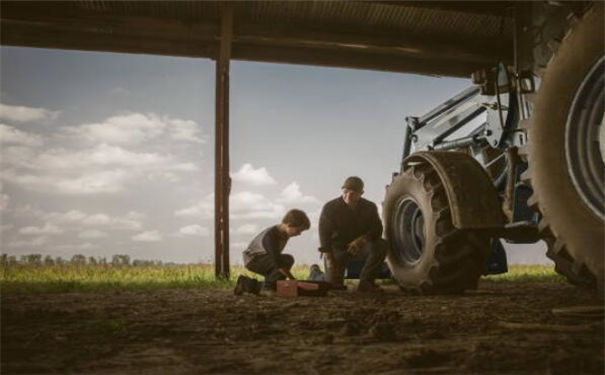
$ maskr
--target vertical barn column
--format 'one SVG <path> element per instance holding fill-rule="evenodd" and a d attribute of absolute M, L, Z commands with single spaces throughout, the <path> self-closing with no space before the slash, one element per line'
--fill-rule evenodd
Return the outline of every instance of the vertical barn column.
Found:
<path fill-rule="evenodd" d="M 231 53 L 231 44 L 233 25 L 233 8 L 231 4 L 227 3 L 222 6 L 221 13 L 220 42 L 218 56 L 216 62 L 216 88 L 215 99 L 216 103 L 215 114 L 215 277 L 229 279 L 229 268 L 229 198 L 231 183 L 229 172 L 229 65 Z"/>

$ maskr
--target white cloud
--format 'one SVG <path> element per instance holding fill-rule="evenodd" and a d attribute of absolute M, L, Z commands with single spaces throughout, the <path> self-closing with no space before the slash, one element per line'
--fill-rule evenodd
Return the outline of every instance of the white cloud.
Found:
<path fill-rule="evenodd" d="M 129 214 L 124 217 L 116 217 L 105 214 L 98 213 L 100 214 L 95 214 L 89 215 L 82 219 L 82 223 L 85 225 L 94 226 L 107 226 L 119 229 L 134 230 L 138 230 L 142 228 L 142 225 L 138 218 L 136 214 Z"/>
<path fill-rule="evenodd" d="M 183 227 L 179 229 L 179 233 L 183 235 L 187 235 L 200 236 L 204 237 L 209 236 L 209 232 L 208 228 L 203 227 L 197 224 L 193 224 L 195 225 L 190 225 Z"/>
<path fill-rule="evenodd" d="M 285 187 L 280 194 L 280 197 L 276 200 L 279 202 L 290 205 L 295 204 L 316 203 L 320 203 L 318 199 L 312 196 L 304 196 L 300 190 L 300 186 L 296 182 L 292 182 L 292 183 Z"/>
<path fill-rule="evenodd" d="M 15 184 L 27 189 L 43 192 L 52 192 L 71 195 L 80 195 L 106 193 L 114 193 L 122 191 L 127 180 L 130 176 L 124 170 L 111 170 L 95 172 L 74 177 L 50 176 L 27 174 L 18 174 L 15 170 L 9 169 L 2 170 L 1 178 L 5 181 Z"/>
<path fill-rule="evenodd" d="M 41 108 L 37 108 L 21 106 L 16 106 L 1 104 L 0 102 L 0 118 L 12 121 L 23 122 L 27 122 L 40 120 L 47 119 L 55 119 L 60 112 L 58 111 L 52 111 L 47 109 Z"/>
<path fill-rule="evenodd" d="M 123 87 L 118 86 L 108 91 L 109 95 L 129 95 L 130 93 L 131 92 L 127 89 Z"/>
<path fill-rule="evenodd" d="M 68 251 L 72 251 L 79 252 L 85 250 L 96 249 L 100 248 L 96 245 L 91 244 L 93 243 L 87 242 L 82 243 L 68 244 L 63 244 L 51 246 L 48 247 L 54 251 L 62 251 L 60 252 Z"/>
<path fill-rule="evenodd" d="M 264 219 L 262 218 L 273 219 L 280 218 L 285 212 L 284 206 L 273 202 L 261 194 L 244 191 L 234 194 L 230 196 L 230 216 L 234 219 Z M 174 216 L 189 217 L 193 217 L 206 219 L 214 217 L 214 194 L 209 194 L 201 201 L 191 206 L 176 211 Z"/>
<path fill-rule="evenodd" d="M 18 168 L 24 168 L 37 169 L 38 167 L 36 163 L 36 153 L 31 148 L 22 146 L 9 146 L 5 147 L 2 147 L 1 154 L 0 164 L 4 166 L 8 166 Z"/>
<path fill-rule="evenodd" d="M 1 193 L 0 196 L 0 211 L 3 211 L 7 209 L 10 198 L 7 194 Z"/>
<path fill-rule="evenodd" d="M 203 200 L 191 206 L 175 211 L 175 216 L 188 217 L 208 218 L 212 218 L 214 214 L 214 194 L 213 193 L 206 195 Z"/>
<path fill-rule="evenodd" d="M 43 141 L 41 136 L 22 131 L 13 127 L 4 124 L 0 124 L 0 143 L 5 144 L 15 144 L 25 146 L 36 147 L 42 145 Z"/>
<path fill-rule="evenodd" d="M 248 246 L 250 244 L 247 242 L 232 242 L 234 243 L 230 243 L 230 250 L 240 252 L 244 251 Z"/>
<path fill-rule="evenodd" d="M 134 113 L 109 117 L 100 123 L 89 123 L 74 127 L 64 127 L 63 130 L 65 134 L 73 136 L 92 143 L 105 143 L 121 145 L 139 144 L 146 141 L 157 138 L 165 134 L 175 140 L 202 143 L 205 141 L 199 136 L 200 131 L 199 127 L 194 121 L 171 118 L 166 116 L 161 117 L 152 113 L 147 114 Z"/>
<path fill-rule="evenodd" d="M 126 144 L 136 144 L 159 136 L 163 131 L 166 125 L 157 115 L 151 114 L 148 115 L 137 113 L 132 114 L 108 117 L 104 122 L 84 124 L 76 127 L 64 127 L 63 130 L 66 134 L 75 136 L 84 140 L 95 143 Z"/>
<path fill-rule="evenodd" d="M 257 234 L 259 230 L 257 225 L 253 224 L 243 224 L 236 229 L 234 230 L 234 234 L 241 235 L 252 235 Z"/>
<path fill-rule="evenodd" d="M 124 170 L 110 170 L 93 173 L 88 175 L 83 175 L 73 179 L 63 179 L 56 182 L 56 185 L 59 192 L 67 194 L 86 194 L 109 193 L 117 192 L 123 190 L 127 174 Z"/>
<path fill-rule="evenodd" d="M 89 215 L 77 210 L 71 210 L 63 213 L 59 212 L 45 213 L 41 211 L 33 211 L 35 216 L 49 220 L 53 222 L 62 223 L 70 223 L 82 222 Z"/>
<path fill-rule="evenodd" d="M 48 237 L 46 236 L 41 236 L 26 240 L 17 240 L 10 242 L 6 245 L 6 247 L 11 248 L 24 248 L 22 247 L 29 248 L 39 246 L 46 244 L 48 241 Z"/>
<path fill-rule="evenodd" d="M 111 194 L 125 191 L 127 185 L 142 184 L 145 180 L 175 183 L 181 181 L 181 174 L 196 171 L 200 168 L 195 164 L 170 153 L 142 152 L 127 149 L 122 145 L 133 145 L 160 137 L 171 137 L 194 142 L 201 142 L 201 138 L 196 138 L 199 130 L 195 122 L 154 115 L 131 114 L 111 117 L 101 123 L 68 128 L 64 128 L 64 134 L 72 134 L 76 139 L 70 139 L 71 145 L 79 145 L 77 149 L 68 148 L 32 149 L 32 147 L 42 145 L 42 137 L 36 134 L 30 134 L 7 125 L 0 124 L 0 140 L 3 145 L 0 161 L 3 167 L 0 179 L 4 182 L 15 184 L 20 188 L 41 192 L 72 195 Z M 77 144 L 83 139 L 91 142 L 90 147 L 82 148 L 86 144 Z"/>
<path fill-rule="evenodd" d="M 260 194 L 244 191 L 231 196 L 230 201 L 231 214 L 233 218 L 251 219 L 266 218 L 274 219 L 279 218 L 283 215 L 285 211 L 284 206 L 272 202 L 264 196 Z"/>
<path fill-rule="evenodd" d="M 146 179 L 150 181 L 162 181 L 170 183 L 175 183 L 181 181 L 181 180 L 178 175 L 172 172 L 164 171 L 158 171 L 156 172 L 151 172 L 146 175 Z"/>
<path fill-rule="evenodd" d="M 239 182 L 246 183 L 255 186 L 269 185 L 276 184 L 276 181 L 269 174 L 265 167 L 255 169 L 251 164 L 247 163 L 241 167 L 239 171 L 235 173 L 231 176 L 234 181 Z"/>
<path fill-rule="evenodd" d="M 200 131 L 200 128 L 196 122 L 190 120 L 172 119 L 167 119 L 169 130 L 171 134 L 171 138 L 175 140 L 182 141 L 187 141 L 197 143 L 205 143 L 205 140 L 199 135 Z"/>
<path fill-rule="evenodd" d="M 140 168 L 145 168 L 168 165 L 172 158 L 154 153 L 140 153 L 129 151 L 118 146 L 114 146 L 103 143 L 98 145 L 91 149 L 76 151 L 61 149 L 52 149 L 40 154 L 37 158 L 37 165 L 42 169 L 61 169 L 88 168 L 96 166 L 103 167 L 114 166 Z"/>
<path fill-rule="evenodd" d="M 84 239 L 95 239 L 105 237 L 108 235 L 106 233 L 95 229 L 88 229 L 90 230 L 85 230 L 80 232 L 78 235 L 79 238 Z"/>
<path fill-rule="evenodd" d="M 194 163 L 180 161 L 171 154 L 164 155 L 153 153 L 132 152 L 121 147 L 105 144 L 100 144 L 84 150 L 70 150 L 59 148 L 47 150 L 36 154 L 28 147 L 10 146 L 3 150 L 2 154 L 3 158 L 2 162 L 9 166 L 56 173 L 67 170 L 75 170 L 90 171 L 95 168 L 104 169 L 112 167 L 129 168 L 135 172 L 156 171 L 160 173 L 168 171 L 189 172 L 199 170 Z"/>
<path fill-rule="evenodd" d="M 152 230 L 154 231 L 146 231 L 133 236 L 130 238 L 134 241 L 141 242 L 157 242 L 159 241 L 163 238 L 157 230 Z"/>
<path fill-rule="evenodd" d="M 27 235 L 51 235 L 63 233 L 63 230 L 57 226 L 49 223 L 45 223 L 43 227 L 39 227 L 31 226 L 24 227 L 19 230 L 19 233 Z"/>
<path fill-rule="evenodd" d="M 102 213 L 89 214 L 78 210 L 72 210 L 65 212 L 51 212 L 49 213 L 27 207 L 16 211 L 21 214 L 25 214 L 29 213 L 32 217 L 43 220 L 56 225 L 63 225 L 67 224 L 71 227 L 77 226 L 95 229 L 101 227 L 122 230 L 140 230 L 142 227 L 141 221 L 144 215 L 136 212 L 130 212 L 122 216 L 112 216 Z"/>
<path fill-rule="evenodd" d="M 0 232 L 4 232 L 12 229 L 15 226 L 12 224 L 0 224 Z M 0 239 L 0 245 L 2 242 L 0 237 Z"/>
<path fill-rule="evenodd" d="M 169 169 L 176 171 L 195 171 L 199 169 L 194 163 L 189 162 L 185 162 L 183 163 L 177 163 L 171 166 Z"/>
<path fill-rule="evenodd" d="M 321 208 L 317 208 L 317 209 L 310 211 L 306 211 L 306 212 L 311 224 L 311 228 L 312 230 L 317 227 L 319 220 L 319 219 L 321 212 Z"/>

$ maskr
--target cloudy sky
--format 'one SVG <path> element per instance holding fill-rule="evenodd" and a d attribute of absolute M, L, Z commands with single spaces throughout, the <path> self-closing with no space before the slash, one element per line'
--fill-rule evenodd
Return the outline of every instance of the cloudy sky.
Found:
<path fill-rule="evenodd" d="M 77 253 L 93 256 L 128 254 L 134 258 L 181 262 L 213 261 L 214 63 L 209 60 L 152 56 L 1 47 L 0 147 L 2 188 L 0 195 L 2 252 L 10 254 L 42 253 L 68 258 Z M 301 208 L 310 215 L 313 227 L 287 245 L 299 263 L 317 262 L 317 220 L 322 203 L 339 195 L 343 178 L 358 174 L 366 183 L 366 197 L 380 205 L 392 172 L 397 170 L 401 152 L 404 116 L 420 115 L 470 85 L 469 80 L 353 70 L 274 64 L 231 62 L 231 167 L 233 183 L 231 199 L 231 260 L 241 264 L 241 251 L 256 232 L 277 222 L 289 208 Z M 509 257 L 516 262 L 544 262 L 543 248 L 509 246 Z"/>

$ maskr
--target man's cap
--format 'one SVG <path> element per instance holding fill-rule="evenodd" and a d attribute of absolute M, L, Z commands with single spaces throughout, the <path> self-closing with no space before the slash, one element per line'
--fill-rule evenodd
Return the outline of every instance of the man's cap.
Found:
<path fill-rule="evenodd" d="M 346 179 L 343 184 L 342 188 L 345 189 L 349 189 L 360 193 L 363 192 L 364 183 L 363 182 L 359 177 L 355 176 L 351 176 Z"/>

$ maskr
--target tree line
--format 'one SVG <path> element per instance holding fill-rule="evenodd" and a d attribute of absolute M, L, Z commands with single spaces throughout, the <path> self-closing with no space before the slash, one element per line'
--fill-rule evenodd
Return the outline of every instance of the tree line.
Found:
<path fill-rule="evenodd" d="M 99 257 L 87 256 L 80 254 L 76 254 L 69 259 L 65 259 L 59 256 L 55 257 L 48 255 L 44 256 L 41 254 L 27 254 L 19 257 L 2 253 L 0 256 L 0 265 L 4 266 L 15 265 L 28 265 L 41 266 L 64 265 L 101 265 L 124 266 L 160 266 L 171 265 L 175 264 L 171 262 L 165 263 L 158 260 L 147 260 L 135 259 L 131 261 L 130 255 L 120 254 L 113 255 L 109 261 L 106 257 Z"/>

